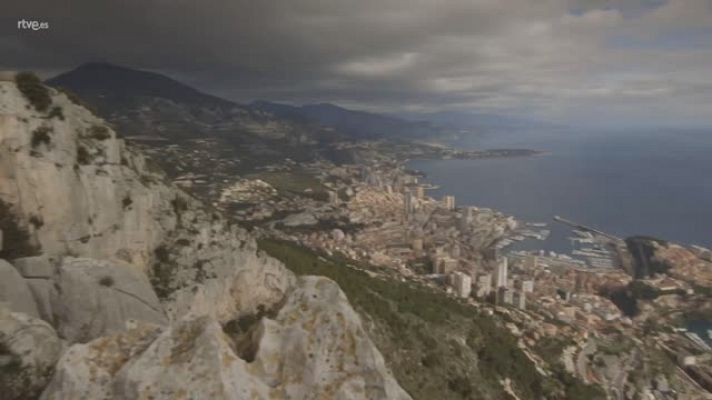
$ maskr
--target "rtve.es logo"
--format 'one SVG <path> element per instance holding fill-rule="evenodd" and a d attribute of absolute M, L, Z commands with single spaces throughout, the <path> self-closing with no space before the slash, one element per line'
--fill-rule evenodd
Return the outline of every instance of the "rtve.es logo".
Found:
<path fill-rule="evenodd" d="M 49 22 L 44 21 L 32 20 L 21 19 L 17 21 L 17 30 L 30 30 L 37 31 L 42 30 L 49 29 Z"/>

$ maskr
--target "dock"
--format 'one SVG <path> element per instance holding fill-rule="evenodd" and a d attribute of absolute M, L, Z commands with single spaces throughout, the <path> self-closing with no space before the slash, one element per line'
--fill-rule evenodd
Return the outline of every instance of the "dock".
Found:
<path fill-rule="evenodd" d="M 591 227 L 590 227 L 568 220 L 557 215 L 552 218 L 556 221 L 568 225 L 577 230 L 593 233 L 597 235 L 603 236 L 611 240 L 622 242 L 623 239 Z"/>

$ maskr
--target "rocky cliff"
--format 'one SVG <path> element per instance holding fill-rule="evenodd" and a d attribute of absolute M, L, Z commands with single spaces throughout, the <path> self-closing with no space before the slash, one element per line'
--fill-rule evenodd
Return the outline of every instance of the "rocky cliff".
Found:
<path fill-rule="evenodd" d="M 118 138 L 111 127 L 65 95 L 24 74 L 0 82 L 0 259 L 0 284 L 0 390 L 10 399 L 40 396 L 45 399 L 103 398 L 223 398 L 228 399 L 291 398 L 390 399 L 409 398 L 386 369 L 383 358 L 365 333 L 360 320 L 337 285 L 326 278 L 296 277 L 278 261 L 259 252 L 251 236 L 186 194 L 165 183 L 162 173 Z"/>

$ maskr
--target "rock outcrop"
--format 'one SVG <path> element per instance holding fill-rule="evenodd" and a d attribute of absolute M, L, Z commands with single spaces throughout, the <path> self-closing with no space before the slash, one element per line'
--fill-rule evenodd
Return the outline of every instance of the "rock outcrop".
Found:
<path fill-rule="evenodd" d="M 12 82 L 0 81 L 0 206 L 3 235 L 3 254 L 11 254 L 15 266 L 5 263 L 1 272 L 24 294 L 2 291 L 0 297 L 9 298 L 19 317 L 45 329 L 49 344 L 59 341 L 52 327 L 28 315 L 40 316 L 55 327 L 59 335 L 70 345 L 56 366 L 56 372 L 42 396 L 47 399 L 102 398 L 216 398 L 235 399 L 280 398 L 303 399 L 322 398 L 365 399 L 408 398 L 385 367 L 382 358 L 361 327 L 361 322 L 336 284 L 323 278 L 297 278 L 278 261 L 259 252 L 249 233 L 228 223 L 220 214 L 209 211 L 196 200 L 164 182 L 164 175 L 122 140 L 103 121 L 51 88 L 39 109 Z M 14 334 L 22 341 L 35 340 L 31 332 Z M 8 251 L 8 245 L 21 247 L 22 251 Z M 34 378 L 32 389 L 45 382 Z"/>
<path fill-rule="evenodd" d="M 13 266 L 19 271 L 30 290 L 38 310 L 40 318 L 48 322 L 53 325 L 55 324 L 55 316 L 53 312 L 53 302 L 55 297 L 56 289 L 53 278 L 55 278 L 57 270 L 54 261 L 44 256 L 32 256 L 12 260 Z"/>
<path fill-rule="evenodd" d="M 0 259 L 0 302 L 5 302 L 11 310 L 27 314 L 38 319 L 39 313 L 34 299 L 27 284 L 17 270 L 10 264 L 6 261 Z"/>
<path fill-rule="evenodd" d="M 91 342 L 72 346 L 60 360 L 55 377 L 44 393 L 43 399 L 103 398 L 109 399 L 163 398 L 260 399 L 410 399 L 387 371 L 382 357 L 364 333 L 359 319 L 336 284 L 326 278 L 306 277 L 299 280 L 274 318 L 264 317 L 250 324 L 243 321 L 237 331 L 224 327 L 212 316 L 190 314 L 165 329 L 140 323 L 125 332 L 99 338 Z"/>
<path fill-rule="evenodd" d="M 40 394 L 51 377 L 56 362 L 60 355 L 61 343 L 53 328 L 45 322 L 22 313 L 12 312 L 0 305 L 0 387 L 2 398 L 10 400 L 19 399 L 35 398 Z"/>
<path fill-rule="evenodd" d="M 258 334 L 254 365 L 266 381 L 277 390 L 280 398 L 309 398 L 342 399 L 362 398 L 375 399 L 406 399 L 410 397 L 388 375 L 383 358 L 364 332 L 359 318 L 338 286 L 330 279 L 318 277 L 299 278 L 299 283 L 277 315 L 275 319 L 263 319 Z"/>
<path fill-rule="evenodd" d="M 162 308 L 146 276 L 125 263 L 104 261 L 82 258 L 65 258 L 58 270 L 58 274 L 53 286 L 56 290 L 53 294 L 53 313 L 59 336 L 71 342 L 85 342 L 103 335 L 124 330 L 126 320 L 136 320 L 165 325 L 167 321 Z"/>

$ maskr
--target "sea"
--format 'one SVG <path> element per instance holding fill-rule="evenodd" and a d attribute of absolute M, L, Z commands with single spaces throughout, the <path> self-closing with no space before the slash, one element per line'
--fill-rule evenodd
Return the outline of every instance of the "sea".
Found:
<path fill-rule="evenodd" d="M 688 322 L 687 327 L 688 330 L 695 333 L 703 339 L 708 345 L 712 346 L 712 337 L 707 333 L 712 330 L 712 321 L 704 320 L 694 320 Z"/>
<path fill-rule="evenodd" d="M 645 235 L 680 243 L 712 247 L 712 129 L 681 129 L 615 130 L 599 131 L 580 129 L 554 128 L 528 131 L 518 130 L 465 135 L 450 144 L 464 149 L 522 148 L 542 151 L 540 155 L 525 157 L 470 160 L 416 160 L 409 163 L 409 167 L 426 173 L 425 180 L 439 187 L 428 194 L 437 198 L 446 194 L 454 194 L 458 205 L 492 208 L 526 222 L 547 222 L 552 233 L 546 241 L 529 240 L 517 245 L 521 249 L 538 249 L 566 253 L 572 249 L 570 228 L 551 220 L 557 215 L 623 238 L 634 235 Z"/>

